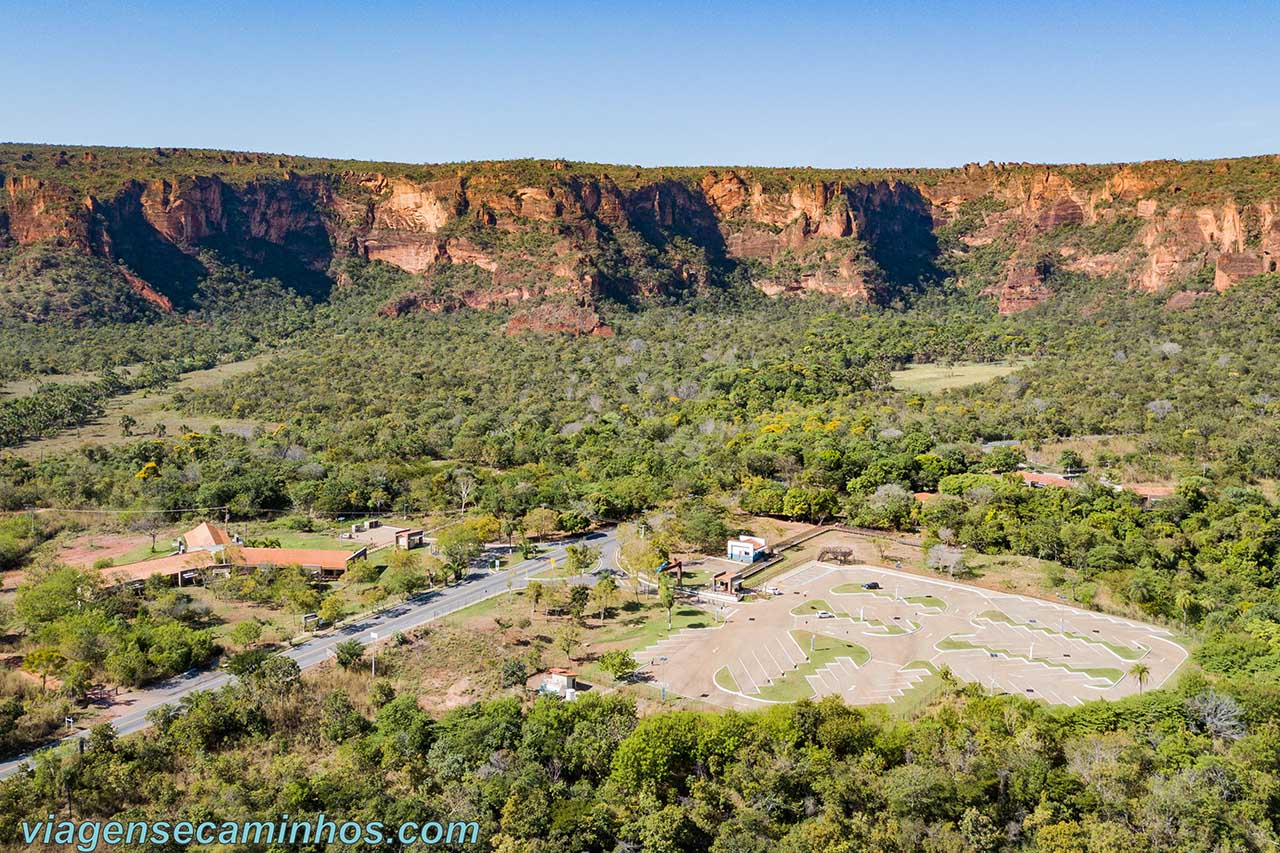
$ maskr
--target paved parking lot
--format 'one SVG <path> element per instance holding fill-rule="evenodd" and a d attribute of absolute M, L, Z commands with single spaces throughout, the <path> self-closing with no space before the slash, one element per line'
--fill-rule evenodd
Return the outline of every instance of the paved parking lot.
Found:
<path fill-rule="evenodd" d="M 890 703 L 909 693 L 945 665 L 960 679 L 1056 704 L 1078 704 L 1095 698 L 1118 698 L 1139 692 L 1140 686 L 1129 670 L 1140 661 L 1149 670 L 1143 690 L 1162 686 L 1188 655 L 1163 628 L 1054 603 L 867 565 L 847 567 L 811 562 L 770 583 L 782 594 L 738 605 L 717 628 L 684 630 L 636 654 L 645 672 L 671 692 L 729 707 L 748 708 L 810 696 L 839 695 L 852 704 Z M 879 584 L 879 589 L 863 589 L 866 583 Z M 819 610 L 833 614 L 820 619 Z"/>

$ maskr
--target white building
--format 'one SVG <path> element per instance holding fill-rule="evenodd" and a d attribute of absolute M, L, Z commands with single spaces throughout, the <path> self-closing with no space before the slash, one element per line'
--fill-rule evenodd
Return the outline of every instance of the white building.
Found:
<path fill-rule="evenodd" d="M 753 536 L 741 536 L 727 541 L 727 558 L 736 562 L 751 563 L 761 559 L 765 556 L 767 544 L 764 539 Z"/>

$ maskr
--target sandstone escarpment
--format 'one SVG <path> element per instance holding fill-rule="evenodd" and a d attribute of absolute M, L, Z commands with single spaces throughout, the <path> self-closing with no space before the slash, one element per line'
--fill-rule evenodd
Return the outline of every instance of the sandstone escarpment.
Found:
<path fill-rule="evenodd" d="M 1065 173 L 1046 168 L 1035 174 L 992 167 L 966 167 L 961 178 L 928 190 L 939 222 L 953 221 L 965 205 L 986 199 L 995 205 L 963 242 L 973 247 L 1004 239 L 1010 249 L 1002 278 L 986 287 L 998 300 L 1002 314 L 1025 310 L 1053 296 L 1048 277 L 1054 268 L 1095 277 L 1117 277 L 1134 290 L 1153 293 L 1210 281 L 1221 292 L 1249 276 L 1276 271 L 1275 261 L 1280 254 L 1280 223 L 1274 198 L 1241 202 L 1225 190 L 1184 201 L 1181 180 L 1189 176 L 1184 165 L 1144 164 L 1119 168 L 1105 180 L 1077 186 Z M 1224 196 L 1220 202 L 1204 203 L 1212 195 Z"/>
<path fill-rule="evenodd" d="M 326 295 L 332 261 L 351 256 L 391 264 L 421 279 L 422 285 L 384 307 L 389 314 L 463 306 L 484 309 L 552 297 L 588 307 L 600 298 L 670 297 L 719 286 L 736 277 L 773 296 L 823 294 L 864 301 L 891 301 L 956 274 L 961 284 L 990 292 L 1004 313 L 1025 310 L 1051 297 L 1061 276 L 1105 277 L 1139 291 L 1233 286 L 1251 276 L 1274 271 L 1280 252 L 1280 162 L 1267 158 L 1215 162 L 1052 167 L 991 163 L 946 170 L 853 171 L 748 169 L 658 170 L 533 161 L 442 166 L 362 168 L 300 158 L 218 152 L 86 150 L 79 152 L 0 144 L 0 245 L 57 244 L 117 264 L 124 283 L 157 307 L 185 308 L 208 273 L 209 252 L 318 298 Z"/>

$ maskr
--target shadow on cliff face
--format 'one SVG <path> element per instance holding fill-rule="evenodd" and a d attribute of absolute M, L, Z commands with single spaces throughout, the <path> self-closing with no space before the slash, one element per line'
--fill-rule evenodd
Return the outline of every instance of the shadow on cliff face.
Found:
<path fill-rule="evenodd" d="M 100 217 L 95 252 L 123 261 L 131 270 L 170 299 L 177 310 L 193 308 L 201 285 L 210 272 L 198 256 L 200 249 L 214 250 L 222 261 L 238 265 L 257 278 L 274 278 L 300 294 L 320 301 L 327 298 L 333 283 L 326 273 L 333 247 L 313 200 L 285 185 L 243 194 L 224 187 L 220 210 L 210 211 L 206 221 L 214 224 L 213 233 L 202 234 L 195 243 L 176 242 L 149 221 L 142 204 L 142 184 L 131 186 L 97 211 Z"/>
<path fill-rule="evenodd" d="M 141 203 L 141 184 L 127 189 L 96 212 L 101 216 L 101 225 L 95 240 L 94 250 L 103 256 L 122 261 L 137 275 L 165 296 L 180 310 L 192 306 L 199 284 L 208 273 L 200 261 L 165 237 L 144 216 Z"/>
<path fill-rule="evenodd" d="M 884 273 L 888 284 L 892 285 L 891 297 L 916 293 L 941 280 L 943 274 L 937 264 L 938 247 L 930 205 L 915 186 L 905 183 L 878 182 L 874 184 L 864 184 L 852 189 L 851 207 L 863 213 L 862 236 L 868 246 L 869 254 Z"/>
<path fill-rule="evenodd" d="M 664 180 L 634 190 L 626 194 L 624 206 L 628 223 L 640 236 L 662 256 L 661 263 L 651 265 L 662 270 L 670 279 L 665 295 L 672 295 L 692 288 L 732 266 L 727 256 L 725 241 L 716 214 L 702 193 L 674 180 Z M 697 257 L 690 257 L 687 250 L 691 244 L 701 251 Z M 651 289 L 641 285 L 639 291 L 646 294 Z"/>
<path fill-rule="evenodd" d="M 318 185 L 304 181 L 286 180 L 275 182 L 256 182 L 235 192 L 233 203 L 227 209 L 227 225 L 225 233 L 207 242 L 225 257 L 247 268 L 258 278 L 274 278 L 301 295 L 317 300 L 327 299 L 333 283 L 326 272 L 333 257 L 333 245 L 318 206 L 327 196 Z"/>
<path fill-rule="evenodd" d="M 256 278 L 279 280 L 284 286 L 303 296 L 319 301 L 326 300 L 329 296 L 333 283 L 325 271 L 331 256 L 327 235 L 320 241 L 300 235 L 291 235 L 284 245 L 256 238 L 236 239 L 226 236 L 211 238 L 202 244 L 217 252 L 222 260 L 234 263 L 246 269 Z"/>

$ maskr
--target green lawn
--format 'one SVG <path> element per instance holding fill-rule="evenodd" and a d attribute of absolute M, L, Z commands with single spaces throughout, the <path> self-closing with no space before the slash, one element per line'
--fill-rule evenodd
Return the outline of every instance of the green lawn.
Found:
<path fill-rule="evenodd" d="M 172 554 L 173 550 L 171 546 L 173 537 L 158 536 L 154 551 L 149 540 L 124 553 L 112 558 L 113 565 L 126 565 Z"/>
<path fill-rule="evenodd" d="M 841 584 L 831 590 L 834 594 L 845 595 L 872 595 L 891 600 L 897 600 L 894 594 L 883 589 L 869 590 L 863 588 L 860 583 Z M 933 595 L 928 594 L 924 595 L 903 597 L 903 601 L 921 606 L 943 610 L 947 609 L 947 603 L 942 599 Z"/>
<path fill-rule="evenodd" d="M 945 683 L 937 668 L 927 661 L 917 660 L 909 663 L 902 667 L 903 670 L 922 670 L 929 673 L 924 679 L 906 691 L 891 704 L 891 711 L 894 716 L 901 718 L 909 717 L 921 709 L 929 705 L 941 691 Z"/>
<path fill-rule="evenodd" d="M 864 589 L 860 583 L 849 583 L 842 584 L 832 589 L 832 593 L 843 595 L 873 595 L 892 600 L 896 600 L 894 593 L 881 589 L 870 590 Z"/>
<path fill-rule="evenodd" d="M 802 616 L 813 615 L 820 611 L 828 611 L 839 617 L 848 617 L 849 614 L 836 608 L 832 605 L 822 599 L 811 599 L 795 607 L 791 611 L 792 615 Z"/>
<path fill-rule="evenodd" d="M 849 657 L 860 667 L 870 660 L 870 653 L 862 646 L 820 634 L 795 629 L 790 634 L 809 655 L 807 662 L 775 679 L 773 683 L 762 687 L 756 697 L 770 701 L 779 702 L 793 702 L 813 696 L 814 692 L 806 677 L 840 657 Z M 809 651 L 811 639 L 813 643 L 813 650 Z"/>
<path fill-rule="evenodd" d="M 847 618 L 869 625 L 883 628 L 886 635 L 900 635 L 908 632 L 908 630 L 892 622 L 886 622 L 876 619 L 864 618 L 859 615 L 843 611 L 834 607 L 821 599 L 814 599 L 792 609 L 791 614 L 799 616 L 811 615 L 821 610 L 826 610 L 841 618 Z M 911 625 L 913 629 L 919 626 L 907 619 L 907 624 Z M 857 592 L 869 592 L 863 590 L 859 587 Z M 832 592 L 839 592 L 839 587 Z"/>
<path fill-rule="evenodd" d="M 615 618 L 599 633 L 592 636 L 592 642 L 616 644 L 625 644 L 632 651 L 643 649 L 685 628 L 710 628 L 716 625 L 716 615 L 692 606 L 677 604 L 672 613 L 672 627 L 668 632 L 666 611 L 655 602 L 643 603 L 640 611 L 630 612 L 621 609 Z"/>
<path fill-rule="evenodd" d="M 715 682 L 720 688 L 730 692 L 740 693 L 741 691 L 736 681 L 726 666 L 717 671 L 714 677 Z"/>
<path fill-rule="evenodd" d="M 683 588 L 694 589 L 709 587 L 711 580 L 712 574 L 709 570 L 694 568 L 686 568 L 683 573 Z M 671 572 L 671 576 L 674 582 L 675 574 Z"/>
<path fill-rule="evenodd" d="M 278 540 L 281 548 L 300 549 L 316 549 L 354 552 L 365 545 L 354 540 L 340 540 L 331 533 L 298 531 L 286 528 L 274 528 L 256 529 L 250 528 L 249 532 L 242 534 L 247 539 L 263 540 L 268 539 Z"/>

